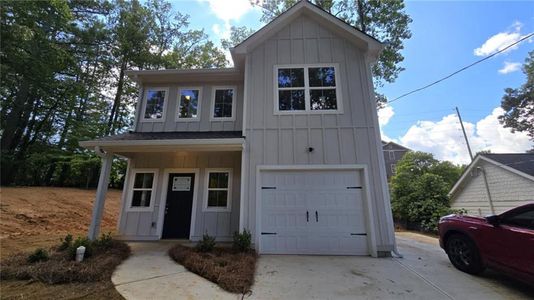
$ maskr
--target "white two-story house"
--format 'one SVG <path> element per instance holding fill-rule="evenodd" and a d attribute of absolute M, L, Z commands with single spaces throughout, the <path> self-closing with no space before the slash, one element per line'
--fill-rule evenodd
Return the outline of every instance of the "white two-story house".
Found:
<path fill-rule="evenodd" d="M 122 238 L 132 240 L 184 239 L 198 241 L 205 232 L 221 241 L 231 241 L 234 232 L 246 229 L 252 233 L 255 247 L 259 253 L 288 254 L 388 255 L 394 248 L 394 232 L 370 67 L 376 60 L 382 48 L 381 43 L 306 1 L 301 1 L 231 50 L 234 67 L 223 69 L 161 70 L 130 71 L 128 75 L 138 83 L 140 89 L 134 128 L 127 133 L 80 143 L 84 147 L 96 150 L 103 162 L 89 237 L 97 235 L 107 187 L 112 156 L 116 155 L 128 158 L 128 168 L 123 193 L 118 231 Z"/>

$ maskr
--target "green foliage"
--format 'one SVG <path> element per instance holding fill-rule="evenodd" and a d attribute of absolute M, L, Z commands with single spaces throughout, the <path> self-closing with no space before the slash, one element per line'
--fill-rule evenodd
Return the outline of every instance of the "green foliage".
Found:
<path fill-rule="evenodd" d="M 27 261 L 30 263 L 34 263 L 43 261 L 47 261 L 49 259 L 49 255 L 47 251 L 46 250 L 42 248 L 37 248 L 33 253 L 28 256 Z"/>
<path fill-rule="evenodd" d="M 222 47 L 227 50 L 237 45 L 242 42 L 255 32 L 251 29 L 244 26 L 231 26 L 230 31 L 230 35 L 229 39 L 222 39 L 221 42 Z"/>
<path fill-rule="evenodd" d="M 60 240 L 61 242 L 59 246 L 58 247 L 58 251 L 63 251 L 69 249 L 71 246 L 73 241 L 73 237 L 71 234 L 67 234 L 64 238 Z"/>
<path fill-rule="evenodd" d="M 446 161 L 441 162 L 435 159 L 432 154 L 421 152 L 408 152 L 404 156 L 397 164 L 396 175 L 391 178 L 391 199 L 393 213 L 396 219 L 417 224 L 425 231 L 437 231 L 437 222 L 441 216 L 452 213 L 449 203 L 448 192 L 460 176 L 463 168 Z"/>
<path fill-rule="evenodd" d="M 252 237 L 251 232 L 246 229 L 241 233 L 237 232 L 237 230 L 234 234 L 233 239 L 233 248 L 241 252 L 246 252 L 250 250 L 251 248 L 252 241 Z"/>
<path fill-rule="evenodd" d="M 216 243 L 215 241 L 215 237 L 210 236 L 207 232 L 203 235 L 202 240 L 201 240 L 197 243 L 196 247 L 197 251 L 202 252 L 211 252 L 214 248 Z"/>
<path fill-rule="evenodd" d="M 76 255 L 76 251 L 78 247 L 83 246 L 85 247 L 85 251 L 84 258 L 86 258 L 90 257 L 93 253 L 93 246 L 94 248 L 93 242 L 86 237 L 78 237 L 71 245 L 68 249 L 68 254 L 71 259 L 75 259 Z"/>
<path fill-rule="evenodd" d="M 96 248 L 98 248 L 104 250 L 110 249 L 113 245 L 113 238 L 110 231 L 101 235 L 101 237 L 93 242 L 93 246 Z"/>
<path fill-rule="evenodd" d="M 511 128 L 512 132 L 518 131 L 527 133 L 534 142 L 534 51 L 530 51 L 523 66 L 523 72 L 527 78 L 526 82 L 520 87 L 515 89 L 511 88 L 507 88 L 501 102 L 501 107 L 504 111 L 503 115 L 499 116 L 499 121 L 506 127 Z"/>

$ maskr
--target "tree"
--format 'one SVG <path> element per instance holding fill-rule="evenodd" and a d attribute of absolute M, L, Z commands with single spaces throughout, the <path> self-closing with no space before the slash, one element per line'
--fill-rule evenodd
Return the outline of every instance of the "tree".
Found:
<path fill-rule="evenodd" d="M 507 88 L 501 102 L 501 108 L 505 111 L 503 115 L 499 116 L 499 121 L 506 127 L 511 128 L 512 132 L 526 132 L 534 142 L 534 51 L 530 51 L 526 59 L 522 69 L 527 78 L 526 83 L 518 88 Z"/>
<path fill-rule="evenodd" d="M 408 152 L 398 163 L 396 169 L 396 174 L 391 179 L 391 199 L 394 216 L 399 220 L 415 224 L 425 231 L 435 231 L 437 228 L 437 222 L 440 217 L 451 212 L 449 204 L 448 192 L 460 176 L 463 168 L 455 165 L 447 161 L 441 162 L 435 159 L 432 154 L 421 152 Z"/>
<path fill-rule="evenodd" d="M 353 26 L 364 33 L 372 36 L 384 43 L 385 48 L 379 58 L 377 63 L 373 68 L 374 81 L 377 86 L 381 86 L 386 82 L 392 83 L 404 68 L 399 65 L 405 59 L 401 53 L 404 46 L 403 42 L 411 37 L 411 33 L 409 29 L 409 24 L 412 20 L 404 11 L 404 0 L 313 0 L 311 2 L 344 21 Z M 252 0 L 252 4 L 259 6 L 263 9 L 262 21 L 266 22 L 270 21 L 288 9 L 298 1 L 296 0 L 266 0 L 262 1 Z"/>
<path fill-rule="evenodd" d="M 245 26 L 231 26 L 230 31 L 230 35 L 229 39 L 222 39 L 221 42 L 222 48 L 228 50 L 233 47 L 234 47 L 245 40 L 246 39 L 255 32 L 254 31 L 254 30 L 249 28 Z"/>

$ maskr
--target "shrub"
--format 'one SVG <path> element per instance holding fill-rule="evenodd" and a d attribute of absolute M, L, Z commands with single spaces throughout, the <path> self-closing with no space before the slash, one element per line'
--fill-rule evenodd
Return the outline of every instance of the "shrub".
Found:
<path fill-rule="evenodd" d="M 251 249 L 251 245 L 252 237 L 250 232 L 246 229 L 241 233 L 237 232 L 237 230 L 234 234 L 233 239 L 233 248 L 238 251 L 242 252 L 246 252 L 250 250 Z"/>
<path fill-rule="evenodd" d="M 96 248 L 99 248 L 105 250 L 111 248 L 113 244 L 113 239 L 110 231 L 109 233 L 103 234 L 101 235 L 100 239 L 98 239 L 93 242 L 93 246 Z"/>
<path fill-rule="evenodd" d="M 43 261 L 47 261 L 49 259 L 49 255 L 47 251 L 46 250 L 42 248 L 38 248 L 32 253 L 28 256 L 27 261 L 30 263 L 34 263 Z"/>
<path fill-rule="evenodd" d="M 210 252 L 214 249 L 215 245 L 215 237 L 210 236 L 207 232 L 203 236 L 202 240 L 200 240 L 196 246 L 196 249 L 201 252 Z"/>
<path fill-rule="evenodd" d="M 84 259 L 89 257 L 92 255 L 93 251 L 93 242 L 86 237 L 78 237 L 71 245 L 68 249 L 69 258 L 71 259 L 75 259 L 76 255 L 76 251 L 78 247 L 83 246 L 85 247 L 85 250 Z"/>
<path fill-rule="evenodd" d="M 70 234 L 66 235 L 65 238 L 59 240 L 62 241 L 58 247 L 58 251 L 62 251 L 66 250 L 71 247 L 73 239 L 73 236 Z"/>

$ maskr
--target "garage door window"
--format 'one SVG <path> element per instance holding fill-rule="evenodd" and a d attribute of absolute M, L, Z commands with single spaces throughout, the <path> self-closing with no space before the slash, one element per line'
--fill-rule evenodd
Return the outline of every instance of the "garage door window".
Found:
<path fill-rule="evenodd" d="M 205 205 L 205 210 L 210 211 L 230 211 L 231 191 L 231 170 L 225 169 L 223 170 L 219 169 L 217 170 L 207 170 L 206 183 L 207 189 Z"/>

